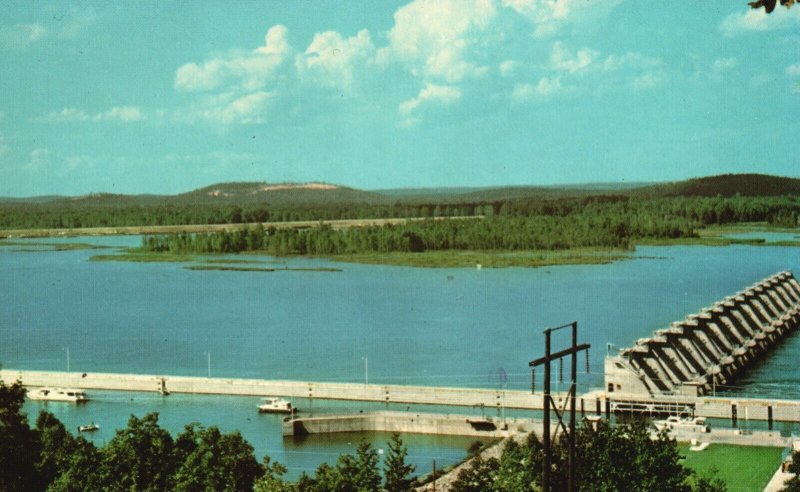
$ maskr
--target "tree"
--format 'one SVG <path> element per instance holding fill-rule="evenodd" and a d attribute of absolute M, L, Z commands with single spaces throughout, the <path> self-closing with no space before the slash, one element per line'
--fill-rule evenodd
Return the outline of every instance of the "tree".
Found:
<path fill-rule="evenodd" d="M 130 490 L 151 491 L 169 489 L 170 479 L 175 469 L 173 454 L 173 441 L 169 433 L 158 426 L 158 413 L 149 413 L 140 419 L 132 415 L 126 428 L 117 430 L 115 436 L 102 450 L 100 473 L 103 486 L 114 491 Z"/>
<path fill-rule="evenodd" d="M 763 7 L 768 14 L 772 12 L 776 6 L 776 0 L 756 0 L 748 3 L 753 9 L 757 9 Z M 795 0 L 780 0 L 780 4 L 788 9 L 795 3 Z"/>
<path fill-rule="evenodd" d="M 495 490 L 494 485 L 499 466 L 499 461 L 495 458 L 484 459 L 479 455 L 472 460 L 470 465 L 459 472 L 457 479 L 453 482 L 451 490 L 455 492 L 482 492 Z"/>
<path fill-rule="evenodd" d="M 372 492 L 380 489 L 381 479 L 378 467 L 378 454 L 367 441 L 360 441 L 355 455 L 349 454 L 340 455 L 334 467 L 323 462 L 317 469 L 315 478 L 301 476 L 298 485 L 298 489 L 305 492 Z"/>
<path fill-rule="evenodd" d="M 49 484 L 68 469 L 70 468 L 72 456 L 76 449 L 77 445 L 73 436 L 69 433 L 61 422 L 50 412 L 41 411 L 36 422 L 36 429 L 40 437 L 41 451 L 36 467 L 43 484 Z"/>
<path fill-rule="evenodd" d="M 386 455 L 384 463 L 384 488 L 389 492 L 404 492 L 410 490 L 411 486 L 414 481 L 412 475 L 416 468 L 414 465 L 408 464 L 405 462 L 408 452 L 398 433 L 393 433 L 390 440 L 387 445 L 388 449 Z"/>
<path fill-rule="evenodd" d="M 788 468 L 788 472 L 795 473 L 795 476 L 789 480 L 785 482 L 785 485 L 781 492 L 800 492 L 800 452 L 794 452 L 792 456 L 792 461 Z"/>
<path fill-rule="evenodd" d="M 213 426 L 207 429 L 190 424 L 178 439 L 182 449 L 176 444 L 176 448 L 181 454 L 193 447 L 182 461 L 176 460 L 178 467 L 173 478 L 175 491 L 196 491 L 211 490 L 235 492 L 253 490 L 253 485 L 263 471 L 255 457 L 253 447 L 243 439 L 239 431 L 229 434 L 221 434 L 218 428 Z"/>
<path fill-rule="evenodd" d="M 39 457 L 41 446 L 38 434 L 29 427 L 26 414 L 21 410 L 25 397 L 25 390 L 19 380 L 9 386 L 0 379 L 0 442 L 0 486 L 0 490 L 12 492 L 19 490 L 27 490 L 43 488 L 35 466 Z"/>
<path fill-rule="evenodd" d="M 103 488 L 103 484 L 101 484 L 101 477 L 98 471 L 101 458 L 100 453 L 93 444 L 81 437 L 75 438 L 75 446 L 70 457 L 68 466 L 49 486 L 47 490 L 50 492 L 80 492 L 90 490 L 99 490 Z"/>
<path fill-rule="evenodd" d="M 278 462 L 271 463 L 270 456 L 265 456 L 263 462 L 264 474 L 255 482 L 254 489 L 255 492 L 294 492 L 298 490 L 306 490 L 283 480 L 283 475 L 287 472 L 287 468 Z"/>

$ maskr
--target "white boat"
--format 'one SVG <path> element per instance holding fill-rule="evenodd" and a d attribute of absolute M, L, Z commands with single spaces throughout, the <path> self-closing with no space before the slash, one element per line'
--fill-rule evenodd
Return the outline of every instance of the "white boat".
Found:
<path fill-rule="evenodd" d="M 668 419 L 655 421 L 654 424 L 657 430 L 682 430 L 706 433 L 711 431 L 706 422 L 705 418 L 701 417 L 697 417 L 692 419 L 685 418 L 681 418 L 677 416 L 671 416 L 667 418 Z"/>
<path fill-rule="evenodd" d="M 78 429 L 79 432 L 93 432 L 99 430 L 100 426 L 98 424 L 92 423 L 91 424 L 79 426 Z"/>
<path fill-rule="evenodd" d="M 28 392 L 27 395 L 30 400 L 68 402 L 79 403 L 89 401 L 85 391 L 77 389 L 62 388 L 42 387 Z"/>
<path fill-rule="evenodd" d="M 297 409 L 293 407 L 291 402 L 285 399 L 277 397 L 265 397 L 263 399 L 264 403 L 258 406 L 259 413 L 273 413 L 290 414 L 297 411 Z"/>

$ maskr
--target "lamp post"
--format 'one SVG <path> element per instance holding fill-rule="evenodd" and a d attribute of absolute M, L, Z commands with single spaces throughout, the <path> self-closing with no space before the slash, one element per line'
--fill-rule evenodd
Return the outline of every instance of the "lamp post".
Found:
<path fill-rule="evenodd" d="M 204 353 L 207 355 L 207 362 L 208 378 L 211 378 L 211 355 L 210 351 Z"/>
<path fill-rule="evenodd" d="M 366 356 L 363 357 L 364 362 L 365 372 L 365 386 L 368 385 L 368 357 Z"/>
<path fill-rule="evenodd" d="M 69 347 L 65 347 L 61 349 L 66 352 L 67 372 L 70 372 L 70 351 Z"/>

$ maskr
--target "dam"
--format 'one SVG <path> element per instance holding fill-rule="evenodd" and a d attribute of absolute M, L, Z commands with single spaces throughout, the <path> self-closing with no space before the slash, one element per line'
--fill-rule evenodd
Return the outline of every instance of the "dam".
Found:
<path fill-rule="evenodd" d="M 713 395 L 724 386 L 729 385 L 750 366 L 768 356 L 769 352 L 800 325 L 800 285 L 791 272 L 786 271 L 775 274 L 700 311 L 655 332 L 653 336 L 639 339 L 632 347 L 621 349 L 617 355 L 605 358 L 605 398 L 616 400 L 662 401 L 670 399 L 688 401 Z"/>

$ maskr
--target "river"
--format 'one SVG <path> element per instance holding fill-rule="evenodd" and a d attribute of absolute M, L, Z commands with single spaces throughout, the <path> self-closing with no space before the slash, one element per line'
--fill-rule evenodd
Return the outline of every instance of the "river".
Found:
<path fill-rule="evenodd" d="M 264 263 L 251 265 L 278 269 L 270 272 L 190 271 L 181 263 L 96 262 L 89 258 L 110 251 L 85 249 L 54 251 L 37 243 L 77 242 L 119 247 L 140 244 L 137 237 L 44 239 L 0 244 L 0 360 L 5 368 L 67 370 L 67 352 L 71 371 L 206 375 L 217 376 L 255 378 L 460 386 L 530 388 L 529 361 L 543 354 L 543 329 L 577 320 L 580 341 L 592 344 L 587 368 L 580 367 L 579 391 L 602 386 L 603 358 L 608 348 L 622 347 L 780 270 L 790 270 L 800 276 L 800 247 L 714 246 L 639 247 L 630 259 L 605 265 L 564 266 L 534 269 L 428 269 L 336 263 L 320 259 L 279 259 L 264 257 L 234 257 Z M 113 436 L 113 429 L 124 425 L 128 415 L 159 410 L 164 426 L 176 433 L 190 420 L 242 432 L 260 455 L 266 453 L 289 466 L 292 474 L 313 470 L 319 462 L 354 447 L 355 436 L 317 437 L 301 442 L 283 442 L 278 418 L 254 414 L 257 399 L 178 395 L 164 399 L 155 395 L 102 393 L 86 407 L 49 405 L 70 427 L 96 420 L 102 427 L 93 439 L 99 444 Z M 800 336 L 795 334 L 743 380 L 736 391 L 747 396 L 781 396 L 800 399 L 800 369 L 796 363 Z M 433 456 L 451 463 L 464 455 L 469 439 L 408 436 L 413 458 L 424 472 Z M 341 272 L 280 270 L 284 268 L 339 268 Z M 353 408 L 353 404 L 315 403 L 336 409 Z M 369 435 L 379 448 L 387 436 Z M 555 350 L 570 341 L 554 337 Z M 35 414 L 40 404 L 28 403 L 28 412 Z"/>

